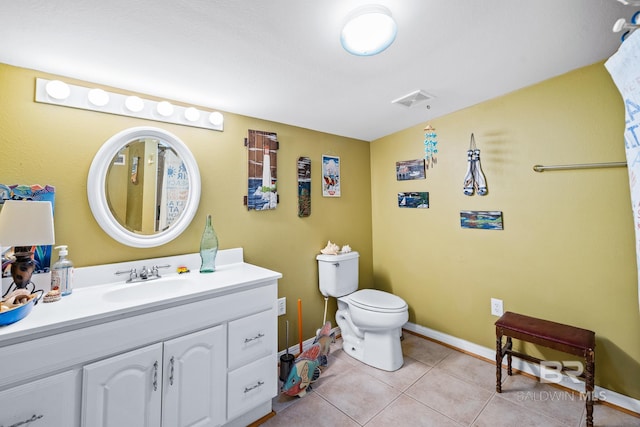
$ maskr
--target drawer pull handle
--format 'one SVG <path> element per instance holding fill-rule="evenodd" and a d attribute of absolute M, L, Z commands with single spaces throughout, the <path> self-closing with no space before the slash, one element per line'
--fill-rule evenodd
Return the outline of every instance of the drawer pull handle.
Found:
<path fill-rule="evenodd" d="M 263 333 L 259 333 L 257 336 L 250 338 L 245 338 L 244 342 L 245 344 L 251 342 L 255 340 L 257 340 L 265 336 Z"/>
<path fill-rule="evenodd" d="M 156 360 L 153 366 L 154 370 L 153 379 L 153 385 L 154 391 L 157 391 L 158 385 L 158 363 Z"/>
<path fill-rule="evenodd" d="M 244 392 L 244 393 L 248 393 L 248 392 L 257 388 L 265 384 L 264 383 L 263 381 L 259 381 L 254 385 L 249 387 L 245 387 Z"/>
<path fill-rule="evenodd" d="M 43 418 L 45 416 L 43 415 L 37 415 L 33 414 L 31 418 L 27 419 L 26 420 L 17 422 L 9 426 L 10 427 L 17 427 L 25 425 L 36 421 Z"/>
<path fill-rule="evenodd" d="M 170 378 L 169 376 L 170 385 L 173 385 L 174 379 L 174 357 L 172 356 L 170 360 Z"/>

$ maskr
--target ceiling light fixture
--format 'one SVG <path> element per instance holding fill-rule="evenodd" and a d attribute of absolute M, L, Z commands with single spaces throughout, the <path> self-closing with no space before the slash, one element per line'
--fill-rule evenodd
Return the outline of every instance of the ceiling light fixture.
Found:
<path fill-rule="evenodd" d="M 397 26 L 388 9 L 380 5 L 365 5 L 356 9 L 349 14 L 341 33 L 341 43 L 345 50 L 352 54 L 360 56 L 370 56 L 375 55 L 383 51 L 391 45 L 395 39 L 397 32 Z"/>

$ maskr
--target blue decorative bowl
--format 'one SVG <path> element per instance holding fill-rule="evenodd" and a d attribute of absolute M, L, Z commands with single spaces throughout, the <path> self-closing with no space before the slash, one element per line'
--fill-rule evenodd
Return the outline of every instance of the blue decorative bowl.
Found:
<path fill-rule="evenodd" d="M 38 298 L 32 298 L 29 302 L 11 310 L 0 313 L 0 326 L 8 325 L 16 322 L 26 317 L 32 310 Z"/>

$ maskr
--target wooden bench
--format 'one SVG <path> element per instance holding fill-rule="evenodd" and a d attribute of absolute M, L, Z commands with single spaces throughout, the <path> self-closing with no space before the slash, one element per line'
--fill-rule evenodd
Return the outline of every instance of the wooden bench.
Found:
<path fill-rule="evenodd" d="M 501 393 L 502 367 L 502 361 L 505 355 L 507 356 L 507 369 L 508 375 L 512 375 L 512 355 L 537 364 L 544 360 L 517 352 L 512 349 L 512 338 L 582 357 L 585 361 L 585 370 L 579 376 L 585 380 L 586 407 L 587 417 L 587 427 L 593 427 L 593 402 L 595 363 L 595 333 L 585 329 L 509 312 L 505 312 L 495 324 L 496 328 L 496 392 Z M 506 336 L 506 343 L 503 347 L 502 336 Z"/>

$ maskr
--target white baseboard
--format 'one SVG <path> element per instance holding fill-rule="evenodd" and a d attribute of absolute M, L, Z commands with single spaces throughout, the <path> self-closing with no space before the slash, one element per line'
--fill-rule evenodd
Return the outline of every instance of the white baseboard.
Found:
<path fill-rule="evenodd" d="M 495 360 L 497 350 L 484 347 L 468 341 L 419 325 L 409 322 L 403 326 L 403 329 L 419 334 L 468 353 L 476 355 L 489 360 Z M 596 385 L 594 393 L 595 398 L 599 397 L 603 400 L 612 405 L 640 414 L 640 400 L 600 387 Z M 539 378 L 540 374 L 539 366 L 515 357 L 513 357 L 512 367 L 516 369 L 524 372 Z M 576 384 L 569 376 L 563 374 L 563 379 L 560 385 L 567 388 L 580 392 L 584 392 L 584 388 L 583 383 Z"/>

